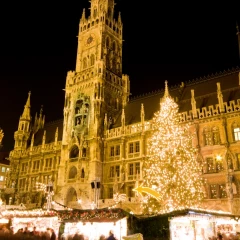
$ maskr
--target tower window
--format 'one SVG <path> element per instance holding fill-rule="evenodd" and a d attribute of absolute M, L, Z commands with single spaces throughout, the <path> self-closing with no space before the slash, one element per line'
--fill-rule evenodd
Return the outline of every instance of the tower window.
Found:
<path fill-rule="evenodd" d="M 87 58 L 84 58 L 83 61 L 83 69 L 86 69 L 87 67 Z"/>
<path fill-rule="evenodd" d="M 114 41 L 112 45 L 113 51 L 117 50 L 116 49 L 116 42 Z"/>
<path fill-rule="evenodd" d="M 95 57 L 93 53 L 90 58 L 90 66 L 93 66 L 95 62 Z"/>
<path fill-rule="evenodd" d="M 69 172 L 69 179 L 72 179 L 76 177 L 77 173 L 77 169 L 74 165 L 73 168 L 72 166 Z"/>
<path fill-rule="evenodd" d="M 96 18 L 97 16 L 97 8 L 94 8 L 94 10 L 93 17 Z M 101 7 L 101 6 L 100 5 L 100 7 Z M 101 9 L 100 8 L 100 10 L 101 10 Z"/>
<path fill-rule="evenodd" d="M 84 178 L 85 177 L 85 173 L 84 168 L 82 168 L 81 173 L 81 178 Z"/>
<path fill-rule="evenodd" d="M 87 153 L 87 149 L 85 148 L 83 148 L 82 151 L 82 157 L 86 157 Z"/>
<path fill-rule="evenodd" d="M 235 141 L 239 141 L 240 139 L 240 128 L 238 127 L 237 127 L 233 129 L 234 135 L 234 139 Z"/>
<path fill-rule="evenodd" d="M 70 158 L 74 158 L 78 157 L 79 153 L 79 149 L 76 145 L 71 149 L 70 154 L 69 158 L 70 156 Z"/>

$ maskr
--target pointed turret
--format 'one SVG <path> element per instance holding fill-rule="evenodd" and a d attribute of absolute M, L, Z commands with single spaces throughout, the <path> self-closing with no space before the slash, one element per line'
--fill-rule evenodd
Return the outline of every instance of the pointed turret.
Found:
<path fill-rule="evenodd" d="M 217 95 L 219 107 L 219 109 L 221 113 L 225 111 L 225 110 L 223 102 L 223 94 L 222 94 L 220 82 L 217 82 Z"/>
<path fill-rule="evenodd" d="M 165 87 L 164 98 L 171 96 L 169 94 L 168 84 L 168 81 L 166 79 L 165 83 Z"/>
<path fill-rule="evenodd" d="M 26 104 L 25 104 L 23 113 L 21 117 L 20 116 L 20 120 L 29 120 L 29 121 L 31 120 L 30 109 L 30 100 L 31 92 L 28 93 L 28 98 Z"/>
<path fill-rule="evenodd" d="M 33 127 L 33 133 L 35 133 L 40 129 L 44 128 L 45 118 L 45 116 L 43 114 L 43 107 L 42 105 L 40 111 L 39 116 L 39 118 L 36 112 L 35 119 Z"/>
<path fill-rule="evenodd" d="M 192 112 L 193 118 L 197 118 L 196 102 L 194 95 L 194 91 L 192 88 L 191 93 L 191 98 Z"/>
<path fill-rule="evenodd" d="M 142 130 L 144 130 L 145 114 L 143 102 L 141 105 L 141 111 L 140 115 L 141 119 Z"/>
<path fill-rule="evenodd" d="M 34 144 L 34 134 L 32 134 L 30 148 L 30 153 L 32 156 L 32 152 Z"/>
<path fill-rule="evenodd" d="M 19 123 L 18 125 L 18 129 L 14 134 L 15 143 L 15 147 L 14 147 L 16 150 L 25 149 L 27 148 L 27 142 L 30 136 L 30 125 L 31 121 L 30 108 L 30 98 L 31 92 L 29 92 L 27 101 L 24 107 L 23 113 L 20 117 Z"/>
<path fill-rule="evenodd" d="M 45 147 L 46 135 L 46 131 L 45 129 L 43 134 L 42 141 L 42 151 L 44 151 Z"/>
<path fill-rule="evenodd" d="M 55 132 L 55 136 L 54 147 L 56 148 L 57 147 L 58 137 L 58 127 L 57 127 Z"/>
<path fill-rule="evenodd" d="M 85 8 L 84 7 L 81 19 L 83 22 L 86 20 Z"/>
<path fill-rule="evenodd" d="M 119 11 L 118 18 L 118 23 L 121 24 L 122 22 L 121 17 L 121 13 Z"/>

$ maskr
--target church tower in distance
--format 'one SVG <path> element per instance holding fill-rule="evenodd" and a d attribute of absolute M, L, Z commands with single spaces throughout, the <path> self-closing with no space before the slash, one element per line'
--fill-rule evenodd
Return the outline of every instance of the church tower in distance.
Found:
<path fill-rule="evenodd" d="M 122 75 L 122 29 L 123 27 L 120 14 L 114 19 L 114 0 L 91 0 L 90 16 L 86 15 L 85 8 L 83 11 L 79 26 L 78 45 L 75 71 L 69 71 L 67 74 L 65 90 L 64 116 L 61 158 L 58 175 L 58 190 L 59 202 L 65 203 L 70 201 L 76 201 L 76 197 L 83 199 L 90 204 L 95 198 L 93 188 L 100 188 L 103 172 L 104 142 L 104 131 L 110 128 L 116 118 L 116 114 L 128 103 L 130 92 L 130 83 L 128 75 Z M 67 196 L 68 199 L 61 198 L 60 196 Z"/>

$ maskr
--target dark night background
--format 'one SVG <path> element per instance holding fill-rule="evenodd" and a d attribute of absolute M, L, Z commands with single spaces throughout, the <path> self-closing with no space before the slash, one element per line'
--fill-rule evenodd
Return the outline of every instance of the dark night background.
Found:
<path fill-rule="evenodd" d="M 132 97 L 155 90 L 164 88 L 164 81 L 168 80 L 170 86 L 212 74 L 239 66 L 238 43 L 236 33 L 236 23 L 240 23 L 240 1 L 222 1 L 214 5 L 200 1 L 186 2 L 160 1 L 156 4 L 152 2 L 130 0 L 115 0 L 115 9 L 121 12 L 123 24 L 123 73 L 130 76 Z M 47 122 L 59 119 L 63 117 L 64 90 L 67 71 L 75 69 L 78 28 L 83 8 L 89 13 L 90 4 L 88 0 L 80 0 L 76 1 L 34 1 L 30 2 L 18 1 L 14 3 L 8 0 L 1 4 L 0 25 L 1 29 L 0 48 L 0 127 L 4 132 L 3 144 L 5 150 L 11 150 L 14 144 L 13 135 L 17 128 L 19 118 L 23 111 L 29 91 L 31 91 L 31 111 L 33 119 L 42 105 Z"/>

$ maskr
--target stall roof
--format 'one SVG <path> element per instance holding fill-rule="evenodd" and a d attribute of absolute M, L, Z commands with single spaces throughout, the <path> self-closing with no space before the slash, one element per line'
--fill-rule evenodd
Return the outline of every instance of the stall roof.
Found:
<path fill-rule="evenodd" d="M 56 211 L 59 219 L 64 222 L 75 222 L 79 221 L 84 222 L 115 222 L 128 216 L 130 214 L 122 209 L 118 208 L 107 209 L 109 208 L 102 208 L 104 209 L 100 209 L 76 210 L 78 209 L 70 210 L 60 210 Z"/>
<path fill-rule="evenodd" d="M 134 215 L 135 217 L 139 219 L 143 219 L 157 217 L 174 217 L 183 216 L 191 214 L 200 214 L 216 216 L 221 217 L 227 217 L 232 218 L 236 220 L 238 220 L 240 219 L 240 215 L 235 215 L 228 212 L 211 211 L 205 210 L 197 209 L 185 208 L 187 209 L 178 210 L 162 214 L 150 214 Z"/>

